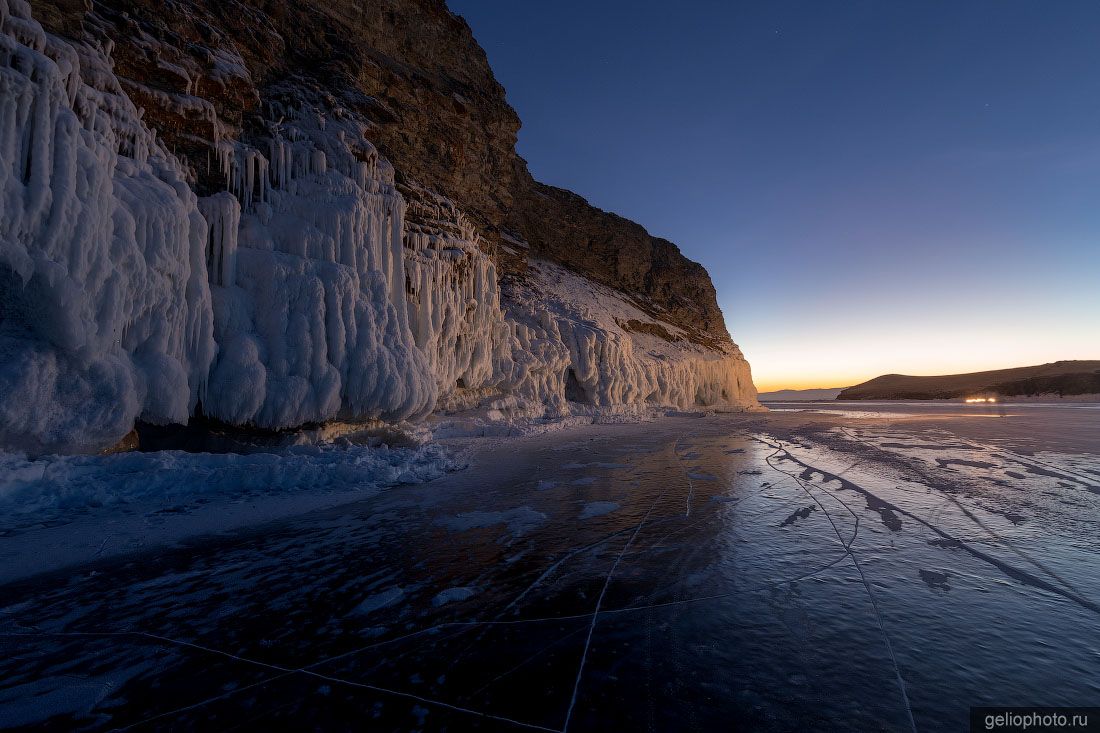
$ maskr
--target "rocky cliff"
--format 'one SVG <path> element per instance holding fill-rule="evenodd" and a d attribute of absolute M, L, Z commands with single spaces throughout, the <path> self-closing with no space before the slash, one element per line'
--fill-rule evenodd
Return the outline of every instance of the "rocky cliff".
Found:
<path fill-rule="evenodd" d="M 529 413 L 563 414 L 573 405 L 658 404 L 756 406 L 748 365 L 726 333 L 707 272 L 634 223 L 591 207 L 579 196 L 534 182 L 514 147 L 520 123 L 465 22 L 438 0 L 342 0 L 317 5 L 274 0 L 96 0 L 1 0 L 0 177 L 0 393 L 0 442 L 29 450 L 86 450 L 113 441 L 137 419 L 164 423 L 202 414 L 235 424 L 280 428 L 337 418 L 399 420 L 501 399 Z"/>

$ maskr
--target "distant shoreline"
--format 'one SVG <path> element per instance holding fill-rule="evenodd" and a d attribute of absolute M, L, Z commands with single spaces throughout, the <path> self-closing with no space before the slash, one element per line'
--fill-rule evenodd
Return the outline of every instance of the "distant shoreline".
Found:
<path fill-rule="evenodd" d="M 760 399 L 761 404 L 818 404 L 825 403 L 838 405 L 868 403 L 902 403 L 925 404 L 933 403 L 948 404 L 957 404 L 964 403 L 964 398 L 904 398 L 868 397 L 855 399 Z M 1100 403 L 1100 393 L 1060 396 L 1056 394 L 1046 394 L 1000 397 L 993 403 L 986 403 L 974 407 L 994 407 L 999 404 L 1041 403 Z"/>
<path fill-rule="evenodd" d="M 945 400 L 975 398 L 991 398 L 1001 401 L 1067 400 L 1094 401 L 1100 392 L 1100 360 L 1084 361 L 1079 360 L 1054 362 L 1040 365 L 954 375 L 920 376 L 888 374 L 845 389 L 837 397 L 837 401 L 882 400 Z"/>
<path fill-rule="evenodd" d="M 758 393 L 758 400 L 762 402 L 771 401 L 827 401 L 834 400 L 843 391 L 844 387 L 831 388 L 789 389 Z"/>

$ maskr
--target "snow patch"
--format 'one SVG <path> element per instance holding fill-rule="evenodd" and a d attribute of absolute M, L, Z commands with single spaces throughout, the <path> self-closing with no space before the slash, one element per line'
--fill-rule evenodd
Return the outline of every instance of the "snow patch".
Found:
<path fill-rule="evenodd" d="M 580 519 L 584 520 L 604 515 L 615 511 L 621 508 L 618 503 L 609 501 L 595 501 L 586 503 L 580 515 Z"/>
<path fill-rule="evenodd" d="M 442 591 L 435 596 L 432 601 L 433 606 L 438 607 L 453 602 L 466 600 L 472 597 L 476 594 L 476 590 L 468 587 L 454 587 Z"/>
<path fill-rule="evenodd" d="M 352 612 L 356 615 L 368 615 L 376 611 L 395 605 L 404 599 L 405 595 L 404 589 L 398 586 L 395 586 L 377 594 L 371 595 L 358 604 Z"/>
<path fill-rule="evenodd" d="M 522 506 L 511 510 L 491 512 L 479 511 L 457 514 L 459 515 L 438 519 L 437 523 L 453 531 L 468 531 L 473 529 L 489 527 L 502 524 L 507 525 L 509 532 L 515 536 L 521 536 L 546 521 L 547 517 L 544 513 L 535 510 L 528 506 Z"/>
<path fill-rule="evenodd" d="M 94 709 L 121 689 L 129 680 L 152 671 L 158 666 L 154 661 L 145 661 L 101 675 L 64 675 L 40 678 L 30 682 L 12 686 L 0 692 L 0 728 L 12 728 L 39 724 L 56 717 L 66 715 L 78 718 L 90 716 Z"/>

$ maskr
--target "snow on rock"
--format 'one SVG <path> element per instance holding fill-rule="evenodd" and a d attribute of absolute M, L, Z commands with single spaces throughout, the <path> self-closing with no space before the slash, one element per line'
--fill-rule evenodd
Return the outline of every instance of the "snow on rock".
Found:
<path fill-rule="evenodd" d="M 0 0 L 0 335 L 0 444 L 27 450 L 85 450 L 112 443 L 129 431 L 137 418 L 159 423 L 185 421 L 196 403 L 214 352 L 210 297 L 203 258 L 207 227 L 178 161 L 162 149 L 111 72 L 110 61 L 101 49 L 69 45 L 43 32 L 23 0 Z"/>
<path fill-rule="evenodd" d="M 515 361 L 511 377 L 513 393 L 560 409 L 564 402 L 575 413 L 577 405 L 613 406 L 646 404 L 684 409 L 701 406 L 734 409 L 756 409 L 758 404 L 749 366 L 736 345 L 728 344 L 722 352 L 692 342 L 680 329 L 659 323 L 617 291 L 595 283 L 549 262 L 532 262 L 527 281 L 511 286 L 504 304 L 516 338 Z"/>

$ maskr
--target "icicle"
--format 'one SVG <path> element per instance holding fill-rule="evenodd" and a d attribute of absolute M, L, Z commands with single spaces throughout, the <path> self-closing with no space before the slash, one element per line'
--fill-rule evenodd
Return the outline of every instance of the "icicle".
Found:
<path fill-rule="evenodd" d="M 199 208 L 208 224 L 207 273 L 211 284 L 226 287 L 234 285 L 235 280 L 238 239 L 238 230 L 241 214 L 240 203 L 231 193 L 225 192 L 199 200 Z"/>
<path fill-rule="evenodd" d="M 204 224 L 182 166 L 142 121 L 140 112 L 114 82 L 95 89 L 81 82 L 81 67 L 95 78 L 110 79 L 111 65 L 104 50 L 91 45 L 75 47 L 45 34 L 29 14 L 28 5 L 1 0 L 0 50 L 10 61 L 0 74 L 0 158 L 13 164 L 0 167 L 0 232 L 23 232 L 0 249 L 0 268 L 35 286 L 13 305 L 12 323 L 26 322 L 25 331 L 0 335 L 8 366 L 0 377 L 0 445 L 32 451 L 94 450 L 123 436 L 138 417 L 154 422 L 186 421 L 214 353 L 211 298 L 203 271 Z"/>

